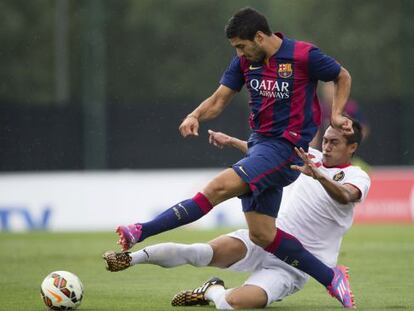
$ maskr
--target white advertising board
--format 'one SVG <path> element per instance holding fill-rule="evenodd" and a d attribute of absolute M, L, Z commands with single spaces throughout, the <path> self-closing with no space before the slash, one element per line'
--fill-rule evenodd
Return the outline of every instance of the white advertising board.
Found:
<path fill-rule="evenodd" d="M 205 184 L 221 170 L 215 169 L 204 169 L 200 170 L 144 170 L 140 171 L 45 173 L 19 174 L 6 174 L 0 175 L 0 230 L 7 231 L 47 230 L 58 231 L 74 231 L 113 230 L 117 225 L 148 221 L 164 210 L 181 201 L 189 198 L 202 189 Z M 230 226 L 245 227 L 245 222 L 241 208 L 240 200 L 235 198 L 223 203 L 216 207 L 207 215 L 190 226 L 205 228 L 217 226 Z"/>

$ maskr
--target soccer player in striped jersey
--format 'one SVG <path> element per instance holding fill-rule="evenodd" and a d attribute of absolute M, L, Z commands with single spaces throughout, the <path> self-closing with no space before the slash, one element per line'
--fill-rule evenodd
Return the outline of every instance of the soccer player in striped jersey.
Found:
<path fill-rule="evenodd" d="M 300 173 L 290 169 L 291 165 L 301 165 L 302 161 L 295 151 L 295 147 L 307 149 L 320 123 L 321 113 L 316 93 L 317 81 L 334 81 L 335 87 L 331 119 L 332 127 L 346 134 L 352 134 L 352 121 L 342 114 L 350 92 L 351 79 L 347 70 L 312 44 L 288 38 L 281 34 L 272 32 L 265 17 L 254 9 L 245 8 L 238 11 L 229 21 L 225 28 L 226 36 L 237 53 L 220 80 L 220 85 L 217 90 L 184 119 L 179 128 L 183 137 L 198 136 L 199 122 L 211 119 L 219 115 L 237 92 L 245 85 L 250 95 L 250 112 L 249 121 L 252 133 L 249 139 L 247 155 L 230 168 L 223 171 L 192 198 L 179 202 L 149 222 L 140 222 L 127 226 L 119 226 L 116 231 L 120 237 L 119 242 L 124 251 L 148 237 L 192 222 L 202 217 L 218 204 L 232 197 L 240 197 L 249 229 L 250 239 L 255 243 L 270 253 L 310 275 L 326 287 L 336 287 L 337 274 L 341 272 L 327 266 L 304 248 L 296 238 L 275 226 L 275 219 L 278 213 L 282 196 L 283 188 L 297 179 Z"/>

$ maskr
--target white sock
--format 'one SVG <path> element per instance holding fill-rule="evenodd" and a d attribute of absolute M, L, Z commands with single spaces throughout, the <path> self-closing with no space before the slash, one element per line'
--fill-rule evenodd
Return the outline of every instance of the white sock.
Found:
<path fill-rule="evenodd" d="M 187 245 L 188 244 L 168 243 L 162 243 L 146 247 L 143 249 L 129 254 L 132 257 L 131 266 L 140 263 L 146 263 L 158 265 L 164 267 L 173 267 L 181 265 L 188 264 L 198 267 L 206 266 L 210 263 L 213 256 L 213 250 L 209 244 L 203 243 L 198 243 Z"/>
<path fill-rule="evenodd" d="M 131 266 L 134 265 L 142 263 L 147 263 L 148 259 L 148 256 L 146 252 L 144 250 L 146 249 L 141 249 L 141 250 L 134 252 L 130 253 L 130 255 L 132 259 L 130 264 Z"/>
<path fill-rule="evenodd" d="M 210 301 L 214 302 L 216 309 L 223 310 L 233 310 L 233 309 L 228 303 L 226 299 L 226 294 L 232 290 L 233 289 L 228 289 L 226 290 L 223 286 L 219 285 L 214 285 L 209 288 L 205 294 L 205 298 Z"/>

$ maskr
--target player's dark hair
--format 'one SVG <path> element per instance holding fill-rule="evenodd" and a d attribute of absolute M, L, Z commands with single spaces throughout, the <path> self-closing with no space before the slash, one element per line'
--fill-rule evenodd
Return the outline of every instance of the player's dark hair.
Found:
<path fill-rule="evenodd" d="M 241 9 L 234 14 L 229 20 L 225 28 L 225 33 L 227 38 L 229 39 L 237 37 L 243 40 L 248 40 L 253 41 L 255 36 L 258 31 L 261 31 L 269 36 L 273 33 L 272 32 L 264 15 L 253 9 L 249 7 Z"/>
<path fill-rule="evenodd" d="M 351 135 L 345 135 L 346 140 L 348 145 L 355 143 L 357 143 L 359 148 L 362 140 L 362 127 L 360 123 L 355 119 L 348 116 L 347 117 L 352 120 L 353 124 L 352 126 L 353 130 L 354 133 Z"/>

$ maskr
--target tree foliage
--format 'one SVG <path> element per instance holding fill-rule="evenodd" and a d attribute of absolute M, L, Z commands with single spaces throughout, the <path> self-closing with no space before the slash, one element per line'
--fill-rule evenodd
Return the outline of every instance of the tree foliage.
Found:
<path fill-rule="evenodd" d="M 223 27 L 234 11 L 251 3 L 251 1 L 154 0 L 126 1 L 106 0 L 104 4 L 106 13 L 103 31 L 106 39 L 106 88 L 108 100 L 114 102 L 139 103 L 163 102 L 168 103 L 190 102 L 194 105 L 205 97 L 215 88 L 222 73 L 234 53 L 224 36 Z M 400 22 L 401 14 L 400 1 L 378 0 L 304 0 L 277 1 L 268 0 L 254 3 L 254 7 L 262 11 L 268 18 L 272 28 L 294 38 L 313 42 L 326 52 L 333 56 L 351 72 L 353 79 L 353 96 L 364 102 L 399 97 L 401 59 L 400 42 Z M 0 100 L 18 102 L 53 103 L 55 94 L 54 59 L 55 1 L 47 0 L 34 1 L 14 0 L 5 0 L 0 3 Z M 91 12 L 82 11 L 82 1 L 70 1 L 69 23 L 70 37 L 70 72 L 71 98 L 73 102 L 81 97 L 82 66 L 81 33 L 86 30 L 82 29 L 81 18 L 87 18 Z"/>

